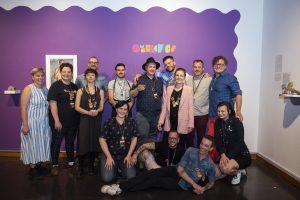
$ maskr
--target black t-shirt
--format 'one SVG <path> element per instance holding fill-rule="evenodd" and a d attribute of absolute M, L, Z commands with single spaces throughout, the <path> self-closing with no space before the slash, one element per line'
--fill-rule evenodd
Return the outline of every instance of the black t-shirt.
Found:
<path fill-rule="evenodd" d="M 164 144 L 163 142 L 156 142 L 155 145 L 155 159 L 158 164 L 163 167 L 167 166 L 167 164 L 168 164 L 166 160 L 168 160 L 170 166 L 171 165 L 175 165 L 178 163 L 185 152 L 183 148 L 178 145 L 177 146 L 175 149 L 169 148 L 168 144 Z M 174 154 L 175 152 L 175 156 Z"/>
<path fill-rule="evenodd" d="M 78 88 L 75 84 L 71 82 L 69 86 L 65 84 L 60 80 L 55 82 L 51 85 L 51 86 L 49 90 L 47 100 L 50 101 L 52 100 L 57 102 L 58 114 L 59 119 L 62 124 L 63 128 L 78 126 L 79 120 L 79 113 L 75 111 L 75 103 L 76 95 Z M 54 120 L 51 111 L 50 112 L 50 125 L 54 127 Z"/>

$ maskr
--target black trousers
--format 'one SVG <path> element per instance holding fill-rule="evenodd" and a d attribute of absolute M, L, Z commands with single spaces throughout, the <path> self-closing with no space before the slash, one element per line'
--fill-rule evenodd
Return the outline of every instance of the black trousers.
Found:
<path fill-rule="evenodd" d="M 133 178 L 127 180 L 120 183 L 120 187 L 122 190 L 122 192 L 126 192 L 137 191 L 145 190 L 151 188 L 159 188 L 169 190 L 179 190 L 181 189 L 178 183 L 180 179 L 180 177 L 175 166 L 169 166 L 171 167 L 166 167 L 155 169 L 150 170 L 140 174 L 137 176 Z"/>
<path fill-rule="evenodd" d="M 54 127 L 51 126 L 52 134 L 51 150 L 51 154 L 52 164 L 54 165 L 58 165 L 58 159 L 60 150 L 61 142 L 62 144 L 62 140 L 65 136 L 65 146 L 67 157 L 68 162 L 74 162 L 74 143 L 77 133 L 77 126 L 75 127 L 70 127 L 62 129 L 59 133 Z"/>

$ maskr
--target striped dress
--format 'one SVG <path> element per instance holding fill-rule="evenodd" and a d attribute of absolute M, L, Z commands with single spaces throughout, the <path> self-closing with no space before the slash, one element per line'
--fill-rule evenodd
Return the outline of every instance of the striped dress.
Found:
<path fill-rule="evenodd" d="M 39 162 L 50 161 L 50 150 L 51 134 L 51 130 L 49 124 L 48 111 L 49 113 L 49 104 L 47 100 L 47 95 L 48 91 L 47 88 L 38 88 L 33 85 L 35 84 L 30 84 L 29 86 L 31 90 L 31 94 L 29 98 L 27 112 L 29 131 L 26 135 L 21 132 L 21 159 L 24 164 L 35 164 Z"/>

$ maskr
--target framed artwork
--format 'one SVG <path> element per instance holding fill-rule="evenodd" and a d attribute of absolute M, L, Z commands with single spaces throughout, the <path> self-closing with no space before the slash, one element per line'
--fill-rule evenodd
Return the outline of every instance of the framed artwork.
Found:
<path fill-rule="evenodd" d="M 46 55 L 46 87 L 49 88 L 53 82 L 54 82 L 60 79 L 61 78 L 60 73 L 59 66 L 63 63 L 69 63 L 73 65 L 73 83 L 76 79 L 77 75 L 77 55 Z"/>

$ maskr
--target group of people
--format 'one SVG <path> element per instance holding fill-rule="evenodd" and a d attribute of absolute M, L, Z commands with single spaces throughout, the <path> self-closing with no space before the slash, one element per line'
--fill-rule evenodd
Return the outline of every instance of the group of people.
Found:
<path fill-rule="evenodd" d="M 142 190 L 153 187 L 168 189 L 192 189 L 197 195 L 214 186 L 214 181 L 227 175 L 232 175 L 231 184 L 239 184 L 242 176 L 246 175 L 246 169 L 251 163 L 250 153 L 244 141 L 243 117 L 241 112 L 242 100 L 242 92 L 235 76 L 226 71 L 228 60 L 222 56 L 215 56 L 212 62 L 214 73 L 212 77 L 204 71 L 204 62 L 199 59 L 193 61 L 192 70 L 193 74 L 189 76 L 184 68 L 177 68 L 173 56 L 167 56 L 162 59 L 165 66 L 164 71 L 158 72 L 160 65 L 152 56 L 141 66 L 145 73 L 141 74 L 136 74 L 132 82 L 126 79 L 126 65 L 119 62 L 115 67 L 116 78 L 107 83 L 106 78 L 98 73 L 99 61 L 95 56 L 88 59 L 88 67 L 83 74 L 78 76 L 74 84 L 72 80 L 73 66 L 69 63 L 62 63 L 59 68 L 61 79 L 53 83 L 48 91 L 44 86 L 45 75 L 43 68 L 33 68 L 31 72 L 33 83 L 25 87 L 21 96 L 21 116 L 22 120 L 21 135 L 21 158 L 24 164 L 30 164 L 30 175 L 42 173 L 45 169 L 41 163 L 52 160 L 51 174 L 55 176 L 59 174 L 58 160 L 62 139 L 65 138 L 67 165 L 73 168 L 75 159 L 74 152 L 74 143 L 77 135 L 77 151 L 78 165 L 77 176 L 81 177 L 84 173 L 85 160 L 88 160 L 88 171 L 91 175 L 95 173 L 94 162 L 100 152 L 100 175 L 103 182 L 110 183 L 115 180 L 118 170 L 127 179 L 119 184 L 105 185 L 101 188 L 101 192 L 114 195 L 130 191 Z M 111 117 L 101 126 L 102 116 L 106 92 L 112 108 Z M 136 163 L 143 166 L 147 171 L 136 175 Z M 132 117 L 132 108 L 136 100 L 136 116 Z M 159 131 L 163 133 L 162 141 L 158 141 Z"/>

